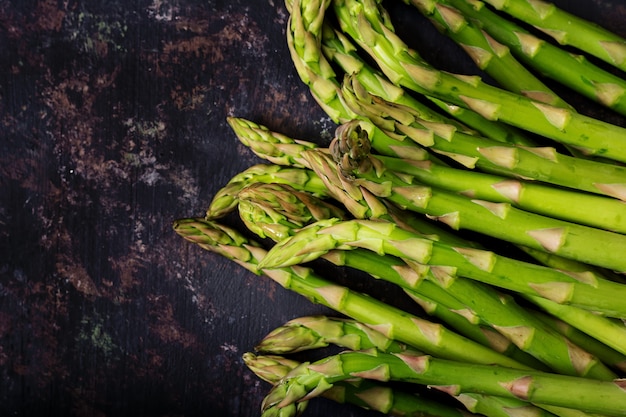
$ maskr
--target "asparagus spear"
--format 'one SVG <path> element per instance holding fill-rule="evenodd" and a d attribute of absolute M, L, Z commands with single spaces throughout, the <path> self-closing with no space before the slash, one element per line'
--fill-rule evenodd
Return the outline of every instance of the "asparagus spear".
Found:
<path fill-rule="evenodd" d="M 365 248 L 380 254 L 388 254 L 430 266 L 429 270 L 445 283 L 461 276 L 520 293 L 543 297 L 562 304 L 570 304 L 617 317 L 626 317 L 626 310 L 623 304 L 625 285 L 599 279 L 585 282 L 583 275 L 579 276 L 505 257 L 485 250 L 451 247 L 403 229 L 390 222 L 369 220 L 354 220 L 342 221 L 331 219 L 326 221 L 322 220 L 305 227 L 293 236 L 276 244 L 261 262 L 260 268 L 270 268 L 308 262 L 334 249 Z"/>
<path fill-rule="evenodd" d="M 257 164 L 236 175 L 221 189 L 215 194 L 207 210 L 206 215 L 206 219 L 217 219 L 223 217 L 237 207 L 237 196 L 240 190 L 252 183 L 258 182 L 267 183 L 287 183 L 299 189 L 305 190 L 319 196 L 326 195 L 327 191 L 325 186 L 313 171 L 300 168 L 285 167 L 273 164 Z"/>
<path fill-rule="evenodd" d="M 508 47 L 498 42 L 481 29 L 475 22 L 467 19 L 456 8 L 440 3 L 426 5 L 416 2 L 416 6 L 423 15 L 431 20 L 438 29 L 458 44 L 469 55 L 479 68 L 487 73 L 503 87 L 508 90 L 554 106 L 568 108 L 573 108 L 547 86 L 516 59 L 511 53 Z"/>
<path fill-rule="evenodd" d="M 622 70 L 626 70 L 626 39 L 594 23 L 570 13 L 558 7 L 553 3 L 541 0 L 484 0 L 495 8 L 535 27 L 550 36 L 560 44 L 574 46 L 583 52 L 596 57 Z"/>
<path fill-rule="evenodd" d="M 322 316 L 298 317 L 268 334 L 257 347 L 260 352 L 272 354 L 282 354 L 323 347 L 332 344 L 352 350 L 376 349 L 388 353 L 402 353 L 407 351 L 407 347 L 353 320 Z M 555 415 L 550 412 L 516 399 L 510 399 L 470 393 L 455 396 L 469 411 L 491 417 L 509 417 L 513 415 L 531 415 L 537 417 L 547 417 Z M 564 417 L 571 415 L 568 410 L 552 407 L 546 407 Z"/>
<path fill-rule="evenodd" d="M 422 121 L 410 108 L 386 102 L 368 92 L 355 77 L 349 77 L 344 81 L 343 90 L 345 101 L 356 111 L 371 120 L 382 129 L 391 134 L 408 137 L 421 145 L 453 159 L 466 168 L 479 168 L 480 170 L 507 176 L 526 178 L 597 194 L 608 195 L 622 200 L 626 199 L 626 169 L 621 166 L 567 156 L 560 153 L 553 147 L 531 147 L 513 146 L 496 142 L 489 139 L 457 132 L 453 126 Z"/>
<path fill-rule="evenodd" d="M 417 7 L 433 7 L 434 3 L 453 6 L 478 25 L 496 40 L 509 47 L 513 54 L 527 66 L 555 81 L 560 83 L 594 101 L 614 110 L 622 115 L 626 114 L 626 80 L 619 76 L 601 68 L 580 54 L 574 54 L 534 35 L 512 20 L 494 12 L 482 2 L 478 0 L 435 0 L 435 2 L 425 2 L 421 0 L 404 0 Z"/>
<path fill-rule="evenodd" d="M 513 179 L 501 176 L 436 164 L 428 160 L 422 161 L 405 160 L 401 158 L 372 155 L 391 171 L 411 175 L 418 181 L 427 185 L 460 193 L 479 199 L 496 203 L 509 203 L 524 210 L 572 222 L 626 234 L 626 208 L 623 202 L 613 198 L 570 190 L 521 179 Z M 588 213 L 595 213 L 591 217 Z"/>
<path fill-rule="evenodd" d="M 494 328 L 521 349 L 561 373 L 585 376 L 601 379 L 612 379 L 617 377 L 596 358 L 571 343 L 551 328 L 510 299 L 479 283 L 461 278 L 446 282 L 445 290 L 438 286 L 436 277 L 427 276 L 435 282 L 425 281 L 414 272 L 402 273 L 409 268 L 402 260 L 379 256 L 365 250 L 330 253 L 326 258 L 336 265 L 343 265 L 364 271 L 401 287 L 411 296 L 426 297 L 443 306 L 449 314 L 443 317 L 463 334 L 488 346 L 503 344 L 489 337 L 473 324 L 474 317 L 482 325 Z M 242 214 L 245 223 L 255 228 L 263 224 L 272 234 L 273 239 L 280 242 L 303 225 L 300 219 L 312 219 L 323 220 L 330 211 L 318 211 L 319 205 L 312 197 L 292 197 L 291 190 L 280 191 L 279 186 L 271 187 L 261 185 L 240 198 L 240 208 L 247 206 L 258 207 L 258 210 L 246 208 Z M 527 364 L 526 355 L 514 357 Z M 473 331 L 464 334 L 468 327 Z M 291 226 L 291 232 L 283 230 Z M 310 213 L 319 212 L 320 216 Z"/>
<path fill-rule="evenodd" d="M 528 368 L 514 360 L 459 335 L 438 324 L 430 322 L 368 296 L 319 277 L 310 269 L 298 266 L 285 268 L 262 268 L 259 264 L 267 252 L 257 243 L 247 239 L 237 231 L 215 222 L 199 219 L 190 218 L 177 220 L 174 224 L 174 230 L 185 239 L 205 249 L 219 254 L 236 262 L 243 267 L 256 274 L 264 274 L 285 288 L 304 296 L 312 302 L 323 305 L 375 329 L 387 336 L 426 352 L 441 357 L 488 364 L 499 364 L 505 367 L 524 369 Z"/>
<path fill-rule="evenodd" d="M 608 366 L 619 371 L 623 376 L 626 371 L 626 356 L 596 339 L 583 332 L 571 325 L 554 316 L 536 311 L 532 312 L 541 320 L 578 346 L 584 347 L 585 350 L 591 353 Z"/>
<path fill-rule="evenodd" d="M 405 44 L 393 31 L 389 24 L 381 18 L 378 5 L 372 1 L 336 0 L 333 5 L 343 30 L 371 55 L 391 81 L 414 91 L 439 98 L 453 104 L 472 109 L 490 120 L 499 120 L 564 144 L 582 148 L 590 154 L 601 156 L 618 161 L 626 161 L 626 129 L 569 110 L 548 105 L 486 84 L 478 77 L 466 77 L 437 70 L 428 64 Z"/>
<path fill-rule="evenodd" d="M 354 404 L 366 409 L 380 412 L 386 415 L 402 417 L 466 417 L 466 413 L 454 407 L 437 402 L 417 393 L 410 394 L 370 380 L 355 378 L 349 381 L 340 381 L 321 394 L 324 397 L 340 403 Z M 271 384 L 276 385 L 294 369 L 302 364 L 301 363 L 274 355 L 258 355 L 248 352 L 243 355 L 244 363 L 258 376 Z M 298 409 L 295 414 L 299 415 L 303 410 Z M 296 404 L 308 404 L 305 400 Z"/>
<path fill-rule="evenodd" d="M 391 354 L 373 351 L 346 352 L 311 363 L 304 363 L 289 374 L 280 385 L 275 386 L 265 398 L 262 407 L 265 413 L 296 403 L 303 398 L 308 400 L 330 388 L 336 382 L 355 377 L 384 381 L 402 381 L 426 385 L 456 394 L 467 392 L 482 393 L 516 399 L 578 409 L 587 412 L 604 414 L 608 416 L 626 416 L 626 392 L 623 388 L 623 380 L 600 381 L 535 371 L 523 371 L 507 368 L 463 363 L 413 353 Z"/>

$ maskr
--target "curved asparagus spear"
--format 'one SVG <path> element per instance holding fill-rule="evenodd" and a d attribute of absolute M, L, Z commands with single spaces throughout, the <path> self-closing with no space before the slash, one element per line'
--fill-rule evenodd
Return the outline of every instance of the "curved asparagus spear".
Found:
<path fill-rule="evenodd" d="M 437 277 L 413 272 L 403 261 L 385 256 L 379 256 L 364 250 L 334 252 L 324 257 L 336 265 L 348 266 L 371 274 L 401 287 L 411 296 L 429 298 L 449 312 L 445 320 L 461 333 L 492 348 L 503 343 L 474 325 L 477 324 L 493 328 L 522 350 L 561 373 L 603 379 L 612 379 L 617 377 L 596 358 L 571 343 L 551 328 L 514 302 L 510 297 L 506 297 L 488 287 L 474 281 L 458 278 L 446 282 L 445 289 L 439 287 Z M 316 211 L 319 204 L 311 197 L 299 199 L 291 196 L 291 190 L 280 191 L 280 186 L 268 187 L 263 185 L 250 190 L 246 197 L 240 196 L 240 207 L 251 206 L 259 209 L 245 209 L 241 216 L 245 223 L 256 228 L 258 224 L 266 225 L 266 229 L 274 234 L 270 237 L 280 242 L 289 234 L 293 235 L 302 225 L 301 218 L 322 220 L 328 211 L 321 212 L 319 217 L 308 213 Z M 506 353 L 524 363 L 529 363 L 525 355 L 516 355 L 517 351 Z M 423 281 L 424 276 L 433 281 Z M 291 231 L 283 230 L 291 225 Z M 505 342 L 503 348 L 510 350 Z M 283 203 L 287 199 L 292 201 Z"/>
<path fill-rule="evenodd" d="M 428 64 L 405 44 L 393 31 L 388 22 L 383 22 L 377 6 L 373 1 L 361 2 L 354 0 L 336 0 L 333 4 L 343 30 L 355 39 L 357 43 L 373 57 L 392 82 L 420 93 L 433 96 L 454 104 L 472 109 L 490 120 L 499 120 L 565 144 L 583 149 L 590 154 L 601 156 L 618 161 L 626 161 L 626 129 L 561 108 L 554 107 L 486 84 L 478 77 L 466 77 L 437 70 Z"/>
<path fill-rule="evenodd" d="M 526 178 L 597 194 L 608 195 L 622 200 L 626 199 L 626 169 L 622 166 L 567 156 L 559 153 L 553 147 L 525 147 L 499 143 L 488 139 L 456 131 L 453 126 L 421 120 L 418 115 L 409 108 L 384 101 L 368 92 L 352 75 L 344 80 L 343 91 L 345 100 L 355 111 L 372 120 L 377 125 L 391 134 L 410 138 L 420 145 L 453 159 L 465 167 L 470 169 L 477 168 L 481 170 L 507 176 Z"/>
<path fill-rule="evenodd" d="M 261 164 L 257 164 L 236 175 L 221 189 L 215 194 L 207 210 L 206 215 L 206 219 L 217 219 L 223 217 L 237 207 L 237 196 L 240 190 L 252 183 L 260 182 L 263 183 L 285 183 L 302 190 L 305 190 L 315 195 L 322 196 L 327 195 L 327 190 L 324 184 L 313 171 L 305 169 L 293 167 L 284 167 L 279 165 Z"/>
<path fill-rule="evenodd" d="M 420 394 L 410 394 L 373 381 L 356 378 L 349 381 L 340 381 L 321 394 L 324 397 L 340 403 L 347 403 L 356 405 L 366 409 L 380 412 L 386 415 L 402 417 L 466 417 L 466 413 L 458 409 L 432 400 Z M 274 355 L 258 355 L 248 352 L 243 355 L 244 364 L 258 376 L 271 384 L 276 385 L 294 369 L 301 365 L 301 363 Z M 297 409 L 295 415 L 299 415 L 303 410 Z M 305 400 L 296 404 L 308 404 Z"/>
<path fill-rule="evenodd" d="M 313 260 L 333 249 L 365 248 L 380 254 L 388 254 L 430 266 L 429 270 L 444 283 L 461 276 L 524 294 L 543 297 L 562 304 L 570 304 L 619 317 L 626 317 L 626 309 L 623 304 L 626 286 L 599 279 L 585 282 L 583 277 L 505 257 L 485 250 L 451 247 L 403 229 L 390 222 L 367 220 L 356 220 L 340 221 L 332 219 L 327 221 L 319 221 L 303 228 L 292 237 L 286 239 L 275 245 L 261 262 L 260 268 L 268 268 L 292 265 Z"/>
<path fill-rule="evenodd" d="M 513 369 L 463 363 L 410 353 L 390 354 L 376 351 L 353 352 L 349 351 L 311 363 L 304 363 L 287 375 L 282 384 L 275 386 L 265 398 L 262 407 L 265 412 L 269 412 L 272 407 L 280 408 L 295 403 L 304 398 L 309 399 L 332 387 L 333 383 L 353 377 L 357 377 L 385 381 L 402 381 L 426 385 L 457 394 L 467 392 L 484 393 L 508 398 L 519 399 L 563 407 L 570 407 L 587 412 L 604 414 L 608 416 L 626 416 L 626 392 L 623 388 L 623 380 L 607 381 L 598 381 L 575 377 L 532 371 L 521 371 Z"/>
<path fill-rule="evenodd" d="M 262 268 L 259 264 L 267 252 L 258 243 L 249 240 L 235 230 L 211 221 L 191 218 L 177 220 L 174 224 L 174 230 L 187 240 L 203 248 L 233 260 L 246 269 L 257 274 L 264 274 L 285 288 L 304 296 L 312 302 L 326 306 L 377 330 L 386 336 L 426 352 L 441 357 L 481 363 L 496 364 L 512 368 L 525 369 L 529 368 L 512 359 L 452 332 L 441 325 L 430 322 L 370 297 L 317 276 L 312 270 L 299 266 L 275 269 Z"/>
<path fill-rule="evenodd" d="M 541 0 L 484 0 L 498 10 L 502 11 L 521 21 L 531 24 L 551 37 L 560 44 L 573 46 L 585 53 L 596 57 L 616 67 L 626 71 L 626 40 L 617 34 L 583 18 L 568 12 L 558 7 L 553 3 Z"/>

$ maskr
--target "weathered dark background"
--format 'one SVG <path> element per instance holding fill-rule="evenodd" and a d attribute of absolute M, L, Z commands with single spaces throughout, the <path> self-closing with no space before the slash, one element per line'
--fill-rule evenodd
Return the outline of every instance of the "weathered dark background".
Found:
<path fill-rule="evenodd" d="M 316 105 L 294 72 L 283 37 L 288 14 L 282 1 L 204 0 L 0 0 L 0 416 L 258 416 L 260 401 L 269 389 L 244 367 L 240 358 L 270 330 L 294 317 L 326 311 L 264 279 L 253 276 L 234 264 L 186 243 L 170 230 L 173 219 L 203 214 L 214 193 L 235 174 L 260 161 L 238 142 L 224 121 L 227 115 L 244 117 L 290 135 L 325 144 L 335 127 Z M 452 65 L 469 68 L 467 60 L 415 13 L 394 2 L 389 10 L 398 10 L 398 29 L 411 36 L 411 45 L 427 45 L 423 55 L 437 59 L 454 58 Z M 626 6 L 622 0 L 560 0 L 558 5 L 602 24 L 626 36 Z M 307 412 L 310 416 L 375 414 L 321 400 L 312 402 Z"/>

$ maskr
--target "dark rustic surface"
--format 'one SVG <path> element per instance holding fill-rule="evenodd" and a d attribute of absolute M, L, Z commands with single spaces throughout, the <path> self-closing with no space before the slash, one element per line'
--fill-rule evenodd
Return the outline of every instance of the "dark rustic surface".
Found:
<path fill-rule="evenodd" d="M 186 243 L 171 231 L 171 222 L 178 217 L 202 215 L 215 192 L 233 175 L 260 161 L 238 143 L 224 120 L 229 115 L 244 117 L 290 135 L 324 143 L 335 127 L 316 105 L 294 72 L 283 35 L 288 15 L 281 1 L 163 0 L 0 0 L 0 416 L 258 416 L 260 401 L 269 388 L 244 368 L 240 357 L 273 328 L 296 316 L 327 311 L 214 255 Z M 621 0 L 558 1 L 564 7 L 625 34 L 626 8 Z M 307 416 L 374 414 L 344 406 L 335 406 L 322 400 L 311 403 Z M 423 23 L 412 41 L 435 39 L 430 27 L 414 14 L 400 13 L 400 26 L 414 18 Z M 430 45 L 434 58 L 456 53 L 444 41 Z M 464 56 L 455 64 L 466 65 Z"/>

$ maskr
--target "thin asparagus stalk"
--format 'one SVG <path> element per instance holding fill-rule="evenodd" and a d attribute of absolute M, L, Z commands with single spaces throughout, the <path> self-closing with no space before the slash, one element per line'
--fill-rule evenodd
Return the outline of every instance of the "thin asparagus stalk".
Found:
<path fill-rule="evenodd" d="M 215 194 L 207 210 L 206 215 L 206 219 L 217 219 L 222 217 L 234 210 L 237 206 L 237 196 L 240 190 L 252 183 L 260 182 L 265 183 L 286 183 L 298 189 L 305 190 L 315 195 L 320 196 L 326 195 L 327 191 L 325 186 L 313 171 L 305 169 L 288 167 L 272 164 L 257 164 L 236 175 L 221 189 Z"/>
<path fill-rule="evenodd" d="M 484 0 L 498 10 L 502 11 L 521 21 L 531 24 L 551 37 L 560 44 L 573 46 L 585 53 L 596 57 L 616 67 L 626 71 L 626 39 L 594 23 L 565 11 L 552 3 L 541 0 Z"/>
<path fill-rule="evenodd" d="M 404 417 L 466 417 L 466 413 L 456 408 L 432 400 L 420 394 L 410 394 L 370 380 L 355 378 L 349 381 L 340 381 L 321 394 L 324 397 L 340 403 L 353 404 L 369 410 L 377 411 L 391 416 Z M 274 355 L 256 355 L 247 351 L 243 356 L 244 364 L 258 376 L 276 386 L 291 371 L 302 364 L 301 363 Z M 296 416 L 304 410 L 297 409 Z M 297 404 L 307 404 L 306 400 Z"/>
<path fill-rule="evenodd" d="M 299 156 L 304 150 L 308 149 L 317 148 L 316 144 L 307 141 L 294 139 L 288 137 L 278 132 L 269 130 L 266 126 L 263 126 L 246 119 L 234 117 L 228 117 L 227 121 L 239 140 L 257 155 L 277 165 L 294 167 L 295 168 L 307 168 L 306 163 Z"/>
<path fill-rule="evenodd" d="M 531 179 L 587 192 L 605 195 L 623 200 L 626 199 L 626 169 L 622 166 L 563 155 L 551 147 L 531 147 L 513 146 L 496 142 L 482 137 L 464 134 L 455 130 L 453 126 L 422 121 L 410 108 L 396 105 L 385 101 L 369 93 L 358 81 L 355 77 L 347 77 L 344 83 L 343 90 L 345 101 L 356 111 L 371 120 L 382 129 L 392 134 L 408 137 L 421 145 L 453 159 L 466 168 L 475 168 L 500 175 Z"/>
<path fill-rule="evenodd" d="M 499 203 L 509 203 L 524 210 L 572 222 L 626 234 L 626 207 L 623 202 L 613 198 L 583 193 L 570 189 L 565 189 L 535 182 L 509 178 L 501 176 L 436 164 L 429 161 L 416 161 L 384 156 L 371 156 L 389 169 L 398 173 L 409 174 L 424 184 L 464 194 L 473 198 Z"/>
<path fill-rule="evenodd" d="M 444 4 L 453 6 L 478 25 L 496 40 L 509 47 L 511 51 L 522 63 L 549 78 L 562 84 L 586 97 L 623 115 L 626 114 L 626 80 L 595 65 L 582 54 L 574 54 L 534 35 L 512 20 L 494 12 L 482 2 L 478 0 L 434 0 L 438 4 Z M 408 0 L 410 4 L 420 7 L 424 4 L 433 4 L 419 0 Z"/>
<path fill-rule="evenodd" d="M 256 348 L 259 352 L 273 354 L 283 354 L 324 347 L 332 344 L 352 350 L 376 349 L 388 353 L 402 353 L 407 351 L 407 347 L 353 320 L 322 316 L 310 316 L 295 319 L 269 333 Z M 536 417 L 549 417 L 555 415 L 550 412 L 516 399 L 507 399 L 470 393 L 455 396 L 469 411 L 491 417 L 510 417 L 519 413 Z M 566 409 L 547 407 L 563 417 L 569 416 L 570 412 Z"/>
<path fill-rule="evenodd" d="M 571 109 L 572 107 L 547 86 L 516 59 L 511 53 L 508 47 L 498 42 L 491 37 L 472 21 L 469 20 L 455 8 L 441 3 L 429 4 L 426 8 L 424 2 L 415 4 L 423 15 L 431 20 L 438 29 L 458 44 L 472 59 L 479 68 L 487 73 L 503 87 L 508 90 L 551 105 Z"/>
<path fill-rule="evenodd" d="M 268 252 L 257 243 L 247 239 L 235 230 L 211 221 L 190 218 L 177 220 L 174 224 L 174 230 L 185 239 L 205 249 L 219 254 L 236 262 L 243 267 L 256 274 L 264 274 L 285 288 L 304 296 L 312 302 L 323 305 L 375 329 L 387 336 L 423 351 L 441 357 L 490 364 L 498 364 L 504 367 L 523 369 L 529 368 L 512 359 L 450 331 L 444 327 L 403 311 L 373 298 L 321 278 L 308 268 L 299 266 L 275 269 L 263 268 L 258 264 Z"/>
<path fill-rule="evenodd" d="M 336 0 L 333 4 L 343 31 L 350 34 L 353 39 L 374 58 L 383 71 L 391 81 L 414 91 L 439 98 L 453 104 L 472 109 L 490 120 L 499 120 L 567 145 L 583 149 L 591 155 L 601 156 L 621 162 L 626 161 L 626 129 L 603 121 L 591 118 L 569 110 L 548 105 L 486 84 L 477 76 L 470 77 L 439 71 L 428 64 L 405 44 L 393 31 L 388 22 L 384 22 L 379 13 L 379 6 L 372 1 Z"/>
<path fill-rule="evenodd" d="M 348 123 L 337 129 L 336 139 L 330 144 L 334 160 L 339 161 L 340 171 L 377 196 L 384 197 L 405 208 L 437 218 L 457 230 L 465 228 L 517 244 L 549 252 L 568 258 L 618 271 L 626 271 L 626 262 L 621 255 L 626 248 L 626 236 L 624 235 L 560 220 L 521 210 L 507 203 L 496 203 L 475 199 L 422 184 L 409 176 L 401 174 L 397 175 L 380 164 L 373 158 L 365 156 L 366 149 L 363 144 L 367 139 L 365 134 L 356 125 Z M 318 149 L 305 152 L 308 158 L 316 161 L 310 166 L 319 165 L 320 169 L 314 168 L 320 177 L 324 178 L 323 170 L 332 165 L 328 160 L 329 156 L 322 154 Z M 354 159 L 343 149 L 350 149 L 353 154 L 358 154 Z M 596 238 L 597 250 L 589 243 Z M 607 245 L 613 250 L 605 251 L 601 245 Z M 352 141 L 356 145 L 347 145 Z M 363 149 L 362 154 L 357 148 Z"/>
<path fill-rule="evenodd" d="M 584 309 L 574 307 L 556 303 L 541 297 L 526 295 L 528 300 L 539 307 L 546 312 L 573 326 L 614 349 L 622 354 L 626 354 L 626 327 L 623 322 L 612 320 L 606 317 L 602 317 Z"/>
<path fill-rule="evenodd" d="M 626 371 L 626 356 L 596 339 L 590 336 L 571 325 L 554 316 L 536 311 L 533 314 L 557 331 L 577 345 L 583 347 L 587 351 L 591 353 L 608 366 L 614 369 L 619 370 L 621 375 L 624 375 Z"/>
<path fill-rule="evenodd" d="M 407 345 L 387 337 L 381 333 L 357 321 L 350 319 L 326 316 L 305 316 L 291 320 L 267 334 L 255 348 L 257 352 L 284 355 L 334 345 L 352 350 L 362 350 L 374 348 L 386 352 L 400 353 L 407 350 Z"/>
<path fill-rule="evenodd" d="M 274 246 L 260 264 L 261 268 L 283 267 L 313 260 L 334 249 L 365 248 L 380 254 L 388 254 L 429 266 L 428 270 L 444 283 L 461 276 L 520 293 L 547 298 L 561 304 L 570 304 L 618 317 L 626 317 L 624 303 L 626 286 L 614 282 L 597 279 L 585 282 L 584 276 L 576 275 L 502 256 L 485 250 L 451 247 L 423 237 L 415 233 L 402 229 L 390 222 L 369 220 L 354 220 L 342 221 L 331 219 L 316 222 L 300 230 L 292 237 L 286 239 Z"/>
<path fill-rule="evenodd" d="M 604 414 L 608 416 L 626 416 L 626 392 L 623 388 L 624 380 L 600 381 L 535 371 L 520 371 L 514 369 L 463 363 L 410 353 L 390 354 L 374 350 L 364 352 L 346 352 L 312 363 L 306 363 L 295 369 L 284 379 L 282 384 L 275 386 L 265 398 L 262 405 L 263 411 L 269 413 L 272 408 L 281 408 L 297 402 L 302 399 L 309 399 L 320 394 L 337 382 L 353 377 L 365 378 L 381 381 L 402 381 L 426 385 L 456 394 L 467 392 L 484 393 L 508 398 L 519 399 L 562 407 L 570 407 L 587 412 Z"/>

